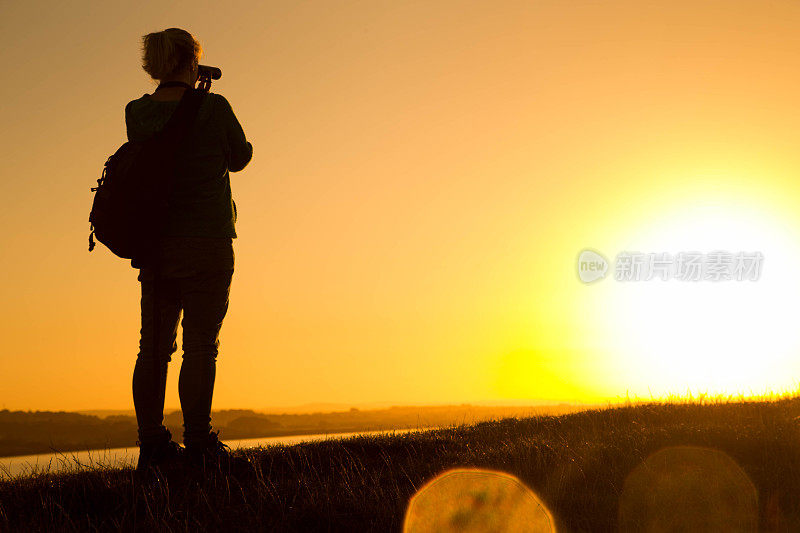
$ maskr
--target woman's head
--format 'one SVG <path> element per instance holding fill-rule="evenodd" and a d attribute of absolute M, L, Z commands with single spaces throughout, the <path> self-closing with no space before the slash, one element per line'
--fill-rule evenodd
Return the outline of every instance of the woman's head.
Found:
<path fill-rule="evenodd" d="M 199 42 L 193 38 L 189 32 L 178 28 L 171 28 L 145 35 L 142 39 L 142 52 L 143 68 L 154 80 L 162 80 L 180 77 L 184 72 L 193 73 L 196 78 L 197 67 L 202 54 L 202 48 Z"/>

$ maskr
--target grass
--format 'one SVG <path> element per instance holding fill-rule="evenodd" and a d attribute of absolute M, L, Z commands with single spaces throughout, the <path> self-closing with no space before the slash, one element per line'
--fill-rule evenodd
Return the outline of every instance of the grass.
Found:
<path fill-rule="evenodd" d="M 179 479 L 150 485 L 134 484 L 132 470 L 100 470 L 69 474 L 41 474 L 0 483 L 0 530 L 19 531 L 48 530 L 131 530 L 400 531 L 408 501 L 428 480 L 452 467 L 480 467 L 514 474 L 535 492 L 552 513 L 559 531 L 618 531 L 619 502 L 629 474 L 651 454 L 666 447 L 691 445 L 720 450 L 738 463 L 757 490 L 759 531 L 800 531 L 800 433 L 796 419 L 800 414 L 800 398 L 786 398 L 773 401 L 731 401 L 640 404 L 557 416 L 499 420 L 437 430 L 306 443 L 298 445 L 246 450 L 258 470 L 256 479 L 247 481 L 217 477 L 195 487 Z"/>

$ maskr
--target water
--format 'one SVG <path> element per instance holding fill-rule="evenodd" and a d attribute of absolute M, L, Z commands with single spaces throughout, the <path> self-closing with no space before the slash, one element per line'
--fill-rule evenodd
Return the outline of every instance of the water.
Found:
<path fill-rule="evenodd" d="M 92 467 L 111 467 L 118 468 L 135 465 L 138 458 L 139 451 L 138 447 L 55 453 L 9 457 L 0 457 L 0 479 L 5 479 L 26 476 L 40 472 L 75 472 Z M 418 429 L 397 429 L 389 430 L 342 433 L 315 434 L 232 440 L 223 441 L 233 449 L 261 446 L 290 445 L 318 440 L 339 439 L 362 435 L 398 434 L 422 430 Z"/>

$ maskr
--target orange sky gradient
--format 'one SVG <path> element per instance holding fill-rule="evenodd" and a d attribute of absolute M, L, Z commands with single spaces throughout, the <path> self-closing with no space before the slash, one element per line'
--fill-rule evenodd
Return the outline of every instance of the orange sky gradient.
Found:
<path fill-rule="evenodd" d="M 634 394 L 658 396 L 708 384 L 732 393 L 791 388 L 800 374 L 794 306 L 800 241 L 800 3 L 789 1 L 608 1 L 399 1 L 106 3 L 4 2 L 0 8 L 1 100 L 2 219 L 0 409 L 132 409 L 131 375 L 139 342 L 139 287 L 134 269 L 102 247 L 87 253 L 91 191 L 106 159 L 125 141 L 124 105 L 155 88 L 140 66 L 140 36 L 176 26 L 190 31 L 205 48 L 201 63 L 222 67 L 223 77 L 211 87 L 230 101 L 255 151 L 250 165 L 230 178 L 239 213 L 230 309 L 221 333 L 214 408 L 253 408 L 321 402 L 352 404 L 520 401 L 608 401 Z M 692 333 L 705 348 L 676 368 L 669 356 L 635 341 L 637 288 L 609 280 L 587 287 L 576 279 L 575 258 L 587 246 L 612 255 L 634 244 L 653 252 L 693 249 L 693 237 L 708 229 L 712 247 L 764 249 L 764 279 L 748 285 L 729 283 L 706 302 L 749 302 L 742 314 L 757 317 Z M 721 351 L 744 344 L 781 354 L 752 370 L 760 352 L 735 364 L 719 354 L 701 362 L 718 340 Z M 677 235 L 664 228 L 711 212 L 709 226 Z M 167 406 L 177 406 L 178 349 L 170 369 Z M 687 323 L 666 323 L 655 330 L 679 339 Z M 755 231 L 744 242 L 737 222 Z M 679 249 L 654 248 L 669 241 Z"/>

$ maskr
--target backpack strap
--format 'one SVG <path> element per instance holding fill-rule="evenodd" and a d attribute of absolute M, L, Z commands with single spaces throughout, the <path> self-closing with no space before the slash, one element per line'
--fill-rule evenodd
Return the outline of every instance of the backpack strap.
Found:
<path fill-rule="evenodd" d="M 174 169 L 177 163 L 177 151 L 187 143 L 188 135 L 194 124 L 205 94 L 202 89 L 186 89 L 176 109 L 162 130 L 162 141 L 165 145 L 165 150 L 172 153 L 168 164 L 169 170 L 167 185 L 167 194 L 172 191 Z"/>
<path fill-rule="evenodd" d="M 187 89 L 184 93 L 176 109 L 162 130 L 166 140 L 170 142 L 180 141 L 182 137 L 186 134 L 193 124 L 206 91 L 199 89 Z"/>

